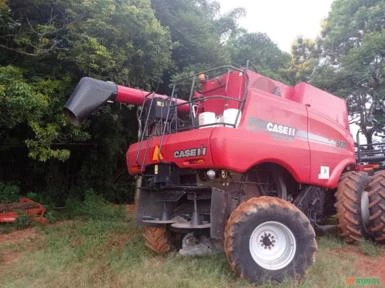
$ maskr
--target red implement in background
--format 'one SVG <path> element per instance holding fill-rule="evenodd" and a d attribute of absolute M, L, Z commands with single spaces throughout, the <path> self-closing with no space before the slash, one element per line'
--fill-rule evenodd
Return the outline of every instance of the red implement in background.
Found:
<path fill-rule="evenodd" d="M 19 202 L 0 204 L 0 223 L 10 223 L 15 222 L 17 218 L 23 215 L 27 215 L 34 221 L 45 224 L 49 221 L 43 216 L 47 209 L 43 205 L 25 197 L 19 198 Z"/>

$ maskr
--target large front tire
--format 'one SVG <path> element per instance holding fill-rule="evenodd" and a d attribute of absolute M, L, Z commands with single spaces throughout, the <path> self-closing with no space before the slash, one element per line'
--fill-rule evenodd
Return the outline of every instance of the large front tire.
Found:
<path fill-rule="evenodd" d="M 227 258 L 233 270 L 240 276 L 251 282 L 259 283 L 268 282 L 282 282 L 287 276 L 298 280 L 303 277 L 308 267 L 313 263 L 317 246 L 315 238 L 315 233 L 308 219 L 297 207 L 286 201 L 275 197 L 262 196 L 260 197 L 252 198 L 240 204 L 232 213 L 227 223 L 225 231 L 225 240 L 224 247 Z"/>
<path fill-rule="evenodd" d="M 338 229 L 341 235 L 347 243 L 353 243 L 362 240 L 368 236 L 367 229 L 366 227 L 369 215 L 369 209 L 367 203 L 367 193 L 365 190 L 369 182 L 369 178 L 366 172 L 349 171 L 343 174 L 337 188 L 336 194 L 336 202 L 335 206 L 337 211 Z"/>

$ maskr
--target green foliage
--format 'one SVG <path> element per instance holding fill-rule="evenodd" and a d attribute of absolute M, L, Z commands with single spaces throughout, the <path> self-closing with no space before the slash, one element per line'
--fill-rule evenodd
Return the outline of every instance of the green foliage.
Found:
<path fill-rule="evenodd" d="M 305 39 L 302 37 L 298 37 L 292 46 L 291 51 L 291 61 L 289 66 L 286 72 L 288 78 L 292 84 L 295 84 L 303 81 L 308 82 L 314 77 L 314 73 L 315 69 L 318 65 L 321 52 L 319 40 L 314 41 L 310 39 Z"/>
<path fill-rule="evenodd" d="M 323 27 L 322 50 L 323 63 L 313 75 L 318 74 L 312 81 L 319 86 L 346 98 L 352 115 L 352 121 L 358 124 L 370 144 L 372 140 L 372 136 L 376 128 L 370 120 L 375 116 L 380 120 L 381 127 L 385 122 L 383 115 L 375 115 L 375 111 L 383 111 L 384 107 L 385 93 L 385 60 L 384 55 L 385 41 L 385 24 L 383 17 L 385 10 L 385 2 L 381 0 L 368 1 L 364 0 L 338 0 L 333 3 L 331 11 Z"/>
<path fill-rule="evenodd" d="M 277 80 L 285 80 L 283 76 L 284 68 L 288 66 L 290 59 L 289 55 L 281 51 L 278 47 L 266 34 L 260 33 L 247 33 L 230 40 L 229 47 L 233 64 L 237 66 L 246 66 L 246 64 L 249 60 L 249 67 L 260 73 Z"/>
<path fill-rule="evenodd" d="M 14 202 L 18 200 L 20 196 L 20 189 L 17 185 L 0 182 L 0 203 L 5 203 Z"/>
<path fill-rule="evenodd" d="M 381 251 L 381 247 L 375 243 L 366 240 L 359 243 L 360 249 L 363 254 L 373 257 L 376 257 L 380 255 Z"/>
<path fill-rule="evenodd" d="M 68 216 L 72 218 L 77 216 L 84 217 L 88 219 L 99 220 L 103 220 L 110 219 L 108 220 L 117 219 L 121 219 L 125 218 L 124 211 L 121 207 L 115 207 L 110 203 L 105 200 L 102 196 L 98 195 L 97 196 L 92 189 L 85 192 L 85 196 L 84 201 L 80 201 L 79 199 L 75 198 L 68 198 L 65 205 L 65 210 Z"/>
<path fill-rule="evenodd" d="M 159 82 L 163 72 L 170 64 L 170 42 L 168 31 L 161 26 L 155 17 L 149 2 L 145 0 L 135 0 L 118 2 L 112 1 L 79 2 L 73 1 L 19 1 L 9 2 L 8 18 L 4 18 L 1 27 L 6 30 L 11 23 L 16 23 L 7 32 L 5 38 L 0 37 L 0 46 L 6 53 L 18 55 L 16 63 L 24 68 L 13 66 L 0 67 L 0 98 L 5 104 L 1 106 L 0 126 L 11 129 L 20 124 L 27 126 L 27 133 L 35 136 L 24 139 L 31 158 L 43 161 L 51 159 L 67 160 L 70 154 L 69 149 L 54 149 L 52 144 L 61 141 L 67 142 L 73 140 L 77 141 L 87 139 L 87 133 L 78 129 L 69 127 L 61 113 L 63 103 L 74 85 L 69 73 L 77 80 L 81 74 L 149 88 L 154 83 Z M 9 63 L 9 59 L 4 59 L 2 63 Z"/>
<path fill-rule="evenodd" d="M 63 37 L 68 49 L 58 50 L 58 59 L 69 64 L 81 74 L 133 85 L 143 86 L 149 88 L 153 84 L 159 82 L 163 72 L 171 64 L 170 55 L 171 44 L 168 31 L 162 27 L 154 16 L 149 1 L 145 0 L 114 1 L 97 0 L 91 6 L 89 2 L 83 2 L 73 5 L 68 5 L 66 1 L 61 1 L 63 6 L 68 6 L 66 23 L 70 22 Z"/>
<path fill-rule="evenodd" d="M 16 228 L 17 229 L 21 230 L 26 228 L 30 226 L 31 224 L 31 220 L 29 216 L 27 215 L 19 215 L 16 219 L 16 220 L 14 224 Z"/>
<path fill-rule="evenodd" d="M 383 20 L 383 12 L 385 8 L 385 3 L 381 0 L 355 0 L 351 1 L 347 0 L 338 0 L 333 2 L 331 11 L 324 25 L 322 33 L 324 37 L 324 48 L 328 50 L 328 52 L 334 52 L 329 56 L 333 56 L 337 61 L 348 53 L 350 49 L 359 47 L 364 41 L 366 33 L 379 32 L 385 28 L 385 23 Z"/>
<path fill-rule="evenodd" d="M 230 56 L 221 42 L 231 36 L 235 36 L 240 30 L 238 26 L 237 19 L 246 13 L 243 9 L 236 9 L 223 16 L 219 14 L 219 5 L 216 1 L 198 0 L 172 0 L 168 1 L 158 0 L 151 0 L 152 6 L 158 19 L 162 25 L 168 27 L 173 42 L 172 57 L 174 64 L 174 68 L 177 73 L 182 72 L 187 66 L 203 64 L 207 67 L 222 65 L 230 63 Z"/>
<path fill-rule="evenodd" d="M 60 214 L 57 212 L 52 210 L 48 210 L 45 214 L 44 216 L 48 221 L 48 223 L 54 223 L 61 219 L 62 218 L 61 214 Z"/>
<path fill-rule="evenodd" d="M 65 123 L 62 115 L 54 115 L 50 109 L 54 108 L 58 109 L 58 100 L 50 98 L 53 94 L 57 92 L 60 86 L 64 82 L 44 79 L 29 79 L 25 77 L 23 69 L 13 66 L 0 66 L 0 100 L 2 104 L 0 107 L 0 145 L 9 146 L 13 146 L 26 145 L 29 149 L 29 156 L 33 159 L 44 161 L 53 158 L 64 160 L 68 159 L 70 152 L 66 149 L 56 149 L 51 146 L 54 141 L 64 134 L 61 130 L 61 124 Z M 16 138 L 14 137 L 16 131 L 24 136 Z M 50 117 L 53 122 L 49 122 Z M 74 127 L 74 131 L 79 130 Z"/>
<path fill-rule="evenodd" d="M 100 1 L 70 1 L 58 0 L 42 1 L 38 0 L 28 1 L 17 1 L 1 2 L 0 33 L 0 120 L 0 151 L 2 160 L 12 163 L 19 171 L 13 173 L 23 173 L 25 163 L 36 168 L 27 174 L 36 177 L 40 175 L 47 198 L 59 204 L 66 198 L 73 185 L 89 186 L 94 179 L 101 179 L 95 186 L 97 190 L 109 196 L 108 199 L 116 201 L 128 201 L 130 190 L 116 179 L 116 174 L 120 174 L 122 169 L 126 170 L 124 162 L 124 152 L 135 133 L 136 126 L 126 122 L 128 118 L 123 113 L 132 113 L 125 109 L 105 109 L 97 114 L 91 125 L 85 123 L 81 128 L 70 125 L 62 114 L 63 105 L 81 76 L 89 76 L 148 89 L 160 82 L 164 72 L 171 64 L 171 42 L 168 29 L 162 27 L 156 18 L 148 0 Z M 21 154 L 26 147 L 29 159 L 48 162 L 45 166 L 26 159 L 17 164 L 9 152 Z M 61 161 L 70 160 L 71 172 L 65 171 L 55 159 Z M 59 172 L 66 172 L 67 183 L 63 183 Z M 85 150 L 81 147 L 89 147 L 86 153 L 78 153 Z"/>
<path fill-rule="evenodd" d="M 0 100 L 2 104 L 0 107 L 0 128 L 4 129 L 9 128 L 7 129 L 13 128 L 17 125 L 25 122 L 38 120 L 47 108 L 48 104 L 48 100 L 46 96 L 42 94 L 29 83 L 25 80 L 21 69 L 13 66 L 6 66 L 4 67 L 0 67 Z"/>

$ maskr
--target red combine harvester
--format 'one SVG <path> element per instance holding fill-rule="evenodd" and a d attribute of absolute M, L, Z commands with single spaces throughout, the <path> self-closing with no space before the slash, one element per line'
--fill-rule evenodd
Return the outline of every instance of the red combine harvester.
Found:
<path fill-rule="evenodd" d="M 347 110 L 345 101 L 305 83 L 301 83 L 291 87 L 263 76 L 250 70 L 224 66 L 195 75 L 190 79 L 174 83 L 171 96 L 160 95 L 90 78 L 82 78 L 64 108 L 77 123 L 107 101 L 140 105 L 138 142 L 129 147 L 126 156 L 129 174 L 141 176 L 136 216 L 139 223 L 144 225 L 144 238 L 147 246 L 155 252 L 164 253 L 175 247 L 181 248 L 180 253 L 186 255 L 199 255 L 209 253 L 215 248 L 222 247 L 233 270 L 238 274 L 252 282 L 281 281 L 287 276 L 301 278 L 312 263 L 317 249 L 315 231 L 331 228 L 323 223 L 324 219 L 337 212 L 339 230 L 347 242 L 354 242 L 369 236 L 375 221 L 369 215 L 369 194 L 380 192 L 365 191 L 370 179 L 365 172 L 355 171 L 356 165 L 353 140 L 349 131 Z M 376 232 L 384 237 L 385 229 Z"/>

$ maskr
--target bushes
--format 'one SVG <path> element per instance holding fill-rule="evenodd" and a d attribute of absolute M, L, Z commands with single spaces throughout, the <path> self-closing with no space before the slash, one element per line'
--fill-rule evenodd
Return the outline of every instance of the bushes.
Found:
<path fill-rule="evenodd" d="M 18 200 L 20 196 L 20 189 L 17 185 L 0 182 L 0 203 L 8 203 L 18 201 Z"/>
<path fill-rule="evenodd" d="M 125 209 L 121 206 L 109 203 L 100 195 L 95 194 L 94 190 L 90 189 L 84 192 L 84 201 L 79 198 L 71 197 L 66 200 L 65 207 L 58 208 L 50 205 L 44 205 L 47 210 L 44 216 L 50 224 L 61 220 L 81 218 L 83 220 L 92 220 L 98 222 L 113 222 L 126 221 L 126 214 Z M 0 232 L 8 232 L 17 229 L 23 229 L 36 224 L 29 216 L 22 211 L 18 211 L 18 217 L 15 222 L 2 225 L 0 225 Z M 18 201 L 19 196 L 19 187 L 15 185 L 5 184 L 0 182 L 0 202 L 6 203 Z M 28 193 L 27 196 L 40 196 L 34 193 Z"/>
<path fill-rule="evenodd" d="M 65 209 L 67 216 L 71 218 L 78 217 L 84 217 L 90 219 L 98 220 L 117 219 L 123 219 L 125 216 L 125 212 L 123 208 L 112 204 L 106 201 L 102 196 L 98 195 L 91 189 L 90 189 L 85 192 L 85 197 L 84 201 L 74 198 L 68 198 L 65 205 Z"/>

